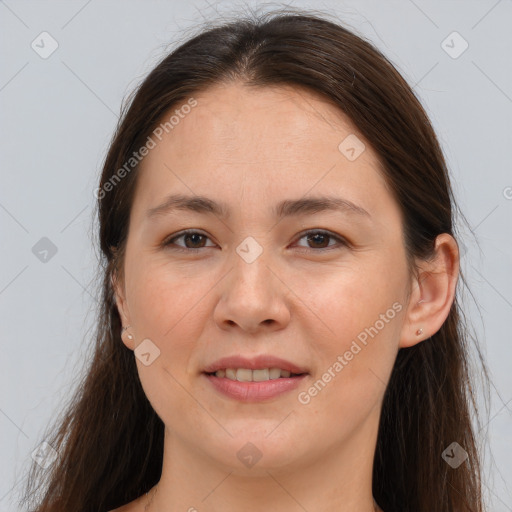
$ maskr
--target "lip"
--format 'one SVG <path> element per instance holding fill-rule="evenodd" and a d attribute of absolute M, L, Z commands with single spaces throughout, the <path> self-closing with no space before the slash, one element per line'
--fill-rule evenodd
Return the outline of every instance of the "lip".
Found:
<path fill-rule="evenodd" d="M 268 400 L 295 389 L 309 374 L 308 370 L 284 359 L 267 354 L 262 354 L 249 359 L 238 355 L 224 357 L 205 367 L 202 374 L 211 384 L 215 390 L 226 396 L 239 401 L 250 402 L 258 402 Z M 273 379 L 268 381 L 250 382 L 244 382 L 232 380 L 225 377 L 218 377 L 209 374 L 225 368 L 232 368 L 237 369 L 241 368 L 255 370 L 267 368 L 278 368 L 288 371 L 293 374 L 302 374 L 293 377 Z"/>
<path fill-rule="evenodd" d="M 226 396 L 239 401 L 248 402 L 261 402 L 278 396 L 297 388 L 302 381 L 308 376 L 306 374 L 294 377 L 284 378 L 280 378 L 266 381 L 254 382 L 244 382 L 236 381 L 223 377 L 219 378 L 214 375 L 203 373 L 202 376 L 206 378 L 212 385 L 214 389 Z"/>
<path fill-rule="evenodd" d="M 290 373 L 299 374 L 309 373 L 307 369 L 300 367 L 289 361 L 267 354 L 263 354 L 252 358 L 246 358 L 239 355 L 235 355 L 222 358 L 207 366 L 202 371 L 206 373 L 212 373 L 221 369 L 232 368 L 237 369 L 241 368 L 255 370 L 269 368 L 278 368 L 290 371 Z"/>

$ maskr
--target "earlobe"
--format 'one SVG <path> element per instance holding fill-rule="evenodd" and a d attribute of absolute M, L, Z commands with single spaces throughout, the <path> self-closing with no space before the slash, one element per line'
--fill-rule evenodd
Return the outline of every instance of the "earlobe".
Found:
<path fill-rule="evenodd" d="M 124 327 L 123 326 L 121 333 L 121 337 L 123 342 L 128 349 L 134 350 L 134 337 L 132 333 L 131 332 L 131 326 L 129 325 Z"/>
<path fill-rule="evenodd" d="M 399 344 L 400 348 L 410 347 L 428 339 L 440 329 L 448 316 L 455 297 L 455 291 L 458 278 L 459 266 L 459 255 L 456 241 L 451 235 L 444 233 L 436 238 L 434 258 L 428 261 L 422 261 L 418 263 L 418 276 L 413 279 L 412 288 L 405 320 L 403 325 Z"/>

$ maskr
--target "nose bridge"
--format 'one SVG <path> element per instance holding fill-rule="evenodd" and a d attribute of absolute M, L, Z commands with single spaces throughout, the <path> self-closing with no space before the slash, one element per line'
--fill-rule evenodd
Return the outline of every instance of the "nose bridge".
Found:
<path fill-rule="evenodd" d="M 283 296 L 283 285 L 272 270 L 272 260 L 270 251 L 264 250 L 261 244 L 251 237 L 247 237 L 236 247 L 231 259 L 232 267 L 229 277 L 224 282 L 220 299 L 215 312 L 215 318 L 218 324 L 223 326 L 236 324 L 244 330 L 253 331 L 259 327 L 270 323 L 276 326 L 283 326 L 290 317 Z"/>
<path fill-rule="evenodd" d="M 233 264 L 234 266 L 231 286 L 231 291 L 240 294 L 239 300 L 246 300 L 255 306 L 257 300 L 266 300 L 268 305 L 270 300 L 278 291 L 273 289 L 275 286 L 274 277 L 270 269 L 270 252 L 268 249 L 264 251 L 263 247 L 257 240 L 252 237 L 246 237 L 236 248 L 233 257 Z"/>

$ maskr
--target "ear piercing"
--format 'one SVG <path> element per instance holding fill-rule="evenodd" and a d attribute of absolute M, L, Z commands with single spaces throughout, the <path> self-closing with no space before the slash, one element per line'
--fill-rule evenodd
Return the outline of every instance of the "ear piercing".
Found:
<path fill-rule="evenodd" d="M 122 329 L 122 333 L 120 334 L 123 334 L 127 329 L 131 327 L 132 326 L 127 326 Z M 127 334 L 128 339 L 133 340 L 133 335 L 131 334 Z"/>

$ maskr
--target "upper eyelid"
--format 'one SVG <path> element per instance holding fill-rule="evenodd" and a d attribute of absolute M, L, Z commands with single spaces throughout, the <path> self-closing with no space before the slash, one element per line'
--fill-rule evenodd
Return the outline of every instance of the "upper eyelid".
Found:
<path fill-rule="evenodd" d="M 176 234 L 166 238 L 163 243 L 164 245 L 170 243 L 174 240 L 181 238 L 187 235 L 194 234 L 198 234 L 207 238 L 213 241 L 209 235 L 198 230 L 194 230 L 193 229 L 189 230 L 186 230 L 180 233 Z"/>

